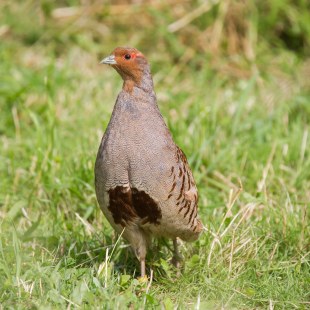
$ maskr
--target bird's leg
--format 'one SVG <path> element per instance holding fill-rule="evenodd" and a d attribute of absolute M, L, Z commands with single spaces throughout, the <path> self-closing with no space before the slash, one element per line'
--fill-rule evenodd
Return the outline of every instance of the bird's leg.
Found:
<path fill-rule="evenodd" d="M 146 275 L 145 270 L 145 258 L 141 258 L 140 261 L 141 276 L 141 278 L 145 277 L 145 273 Z"/>
<path fill-rule="evenodd" d="M 143 278 L 147 279 L 146 274 L 146 266 L 145 261 L 147 250 L 147 240 L 144 235 L 140 234 L 141 235 L 136 235 L 136 240 L 137 244 L 135 248 L 135 253 L 137 257 L 140 262 L 141 279 Z"/>
<path fill-rule="evenodd" d="M 173 265 L 177 268 L 181 267 L 180 266 L 180 262 L 182 261 L 182 257 L 179 251 L 178 247 L 178 243 L 177 238 L 174 238 L 173 241 L 173 246 L 174 248 L 172 261 L 171 261 Z"/>

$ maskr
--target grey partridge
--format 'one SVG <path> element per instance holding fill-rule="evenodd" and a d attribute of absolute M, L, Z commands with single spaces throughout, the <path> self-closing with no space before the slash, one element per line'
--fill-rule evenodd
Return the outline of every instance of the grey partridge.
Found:
<path fill-rule="evenodd" d="M 123 87 L 117 98 L 111 118 L 103 137 L 99 148 L 95 165 L 95 185 L 97 198 L 101 209 L 113 228 L 125 238 L 131 245 L 140 262 L 141 270 L 141 276 L 145 277 L 145 257 L 152 237 L 167 237 L 173 239 L 175 255 L 178 255 L 177 242 L 178 237 L 186 241 L 193 241 L 198 238 L 203 228 L 197 214 L 198 193 L 192 173 L 184 153 L 174 142 L 170 132 L 166 125 L 158 107 L 149 65 L 143 54 L 134 48 L 117 47 L 111 55 L 103 59 L 100 63 L 110 65 L 119 73 L 123 80 Z"/>

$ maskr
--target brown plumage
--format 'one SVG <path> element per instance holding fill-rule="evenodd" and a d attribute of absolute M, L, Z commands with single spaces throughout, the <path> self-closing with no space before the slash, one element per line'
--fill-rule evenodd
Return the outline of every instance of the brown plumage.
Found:
<path fill-rule="evenodd" d="M 197 239 L 202 230 L 202 224 L 198 218 L 197 212 L 198 194 L 194 179 L 185 155 L 181 149 L 175 144 L 158 108 L 149 66 L 147 61 L 143 54 L 136 49 L 119 47 L 114 50 L 111 55 L 103 59 L 102 63 L 111 65 L 121 76 L 124 82 L 122 90 L 118 96 L 109 124 L 103 137 L 98 152 L 95 167 L 95 184 L 97 197 L 100 207 L 110 223 L 117 232 L 123 232 L 123 237 L 129 241 L 141 264 L 141 276 L 145 276 L 145 256 L 152 237 L 167 237 L 173 239 L 175 259 L 178 255 L 177 242 L 178 237 L 186 241 L 192 241 Z"/>

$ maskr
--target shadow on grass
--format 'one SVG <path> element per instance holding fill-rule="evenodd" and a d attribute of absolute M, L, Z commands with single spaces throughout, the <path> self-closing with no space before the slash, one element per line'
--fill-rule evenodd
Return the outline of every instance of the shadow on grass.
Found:
<path fill-rule="evenodd" d="M 140 275 L 140 264 L 129 244 L 123 239 L 113 236 L 101 234 L 93 234 L 95 235 L 82 237 L 80 240 L 71 238 L 70 236 L 58 237 L 54 236 L 44 237 L 37 236 L 29 237 L 19 237 L 23 244 L 30 242 L 35 243 L 39 249 L 44 249 L 50 253 L 53 259 L 54 265 L 63 268 L 73 268 L 77 269 L 82 268 L 100 268 L 100 264 L 112 263 L 113 268 L 115 273 L 120 274 L 128 274 L 137 277 Z M 147 269 L 148 274 L 150 274 L 150 269 L 154 270 L 154 274 L 162 275 L 166 273 L 167 266 L 162 266 L 163 261 L 169 262 L 172 256 L 172 247 L 168 240 L 162 239 L 154 239 L 152 245 L 148 251 L 146 259 Z"/>

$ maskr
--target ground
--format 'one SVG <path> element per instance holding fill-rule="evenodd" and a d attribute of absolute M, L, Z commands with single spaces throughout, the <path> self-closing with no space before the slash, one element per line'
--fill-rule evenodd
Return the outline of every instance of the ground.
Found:
<path fill-rule="evenodd" d="M 310 171 L 309 127 L 310 121 L 310 63 L 306 49 L 308 43 L 296 29 L 294 33 L 285 32 L 285 21 L 280 34 L 271 34 L 272 17 L 252 11 L 250 23 L 242 26 L 227 13 L 228 0 L 211 10 L 193 1 L 193 7 L 173 4 L 175 9 L 170 12 L 169 4 L 157 3 L 150 7 L 126 4 L 103 7 L 94 5 L 79 13 L 80 2 L 74 1 L 56 6 L 50 3 L 5 1 L 1 4 L 0 45 L 0 107 L 0 169 L 1 173 L 0 210 L 0 309 L 17 308 L 60 309 L 69 308 L 140 309 L 145 308 L 184 309 L 307 309 L 310 305 L 310 232 L 309 227 Z M 99 209 L 95 198 L 93 169 L 99 143 L 110 116 L 117 94 L 121 88 L 121 79 L 113 69 L 98 64 L 102 57 L 108 55 L 116 45 L 130 45 L 140 48 L 150 61 L 160 109 L 176 141 L 186 154 L 193 170 L 199 192 L 199 212 L 206 229 L 197 242 L 190 244 L 182 243 L 181 252 L 184 259 L 180 275 L 170 264 L 172 243 L 166 240 L 156 241 L 147 259 L 149 282 L 138 281 L 139 265 L 125 241 L 116 236 Z M 289 7 L 291 14 L 274 16 L 278 21 L 281 16 L 296 19 L 296 26 L 308 26 L 304 11 Z M 232 23 L 246 28 L 235 36 L 226 26 Z M 126 21 L 145 10 L 136 21 L 139 27 Z"/>

